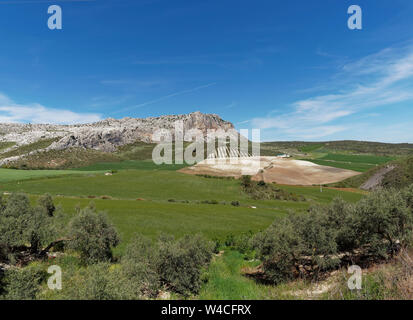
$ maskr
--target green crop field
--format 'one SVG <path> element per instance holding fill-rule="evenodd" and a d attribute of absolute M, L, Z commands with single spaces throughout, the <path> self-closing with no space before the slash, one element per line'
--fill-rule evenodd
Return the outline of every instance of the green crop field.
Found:
<path fill-rule="evenodd" d="M 241 191 L 240 182 L 234 179 L 217 179 L 188 175 L 174 171 L 160 170 L 122 170 L 111 176 L 106 176 L 101 172 L 88 173 L 82 176 L 76 175 L 37 180 L 17 181 L 2 184 L 2 190 L 10 192 L 17 191 L 32 194 L 39 194 L 50 193 L 54 195 L 60 195 L 81 197 L 108 196 L 120 199 L 134 199 L 141 198 L 149 200 L 181 200 L 198 201 L 205 200 L 228 201 L 238 200 L 261 205 L 271 203 L 276 204 L 283 201 L 267 200 L 254 201 Z M 318 187 L 283 187 L 293 192 L 297 188 L 297 194 L 308 195 L 316 201 L 330 201 L 337 196 L 341 196 L 346 200 L 356 199 L 361 196 L 355 193 L 327 190 L 321 194 Z M 20 171 L 23 175 L 26 171 Z"/>
<path fill-rule="evenodd" d="M 89 199 L 70 197 L 55 197 L 55 203 L 62 206 L 69 219 L 74 213 L 76 206 L 86 207 L 92 200 L 99 211 L 105 211 L 120 233 L 122 240 L 117 250 L 122 251 L 134 233 L 140 233 L 155 239 L 161 233 L 171 234 L 179 237 L 187 234 L 202 233 L 210 239 L 224 239 L 229 233 L 236 234 L 249 231 L 257 232 L 267 227 L 277 218 L 285 215 L 288 210 L 279 210 L 267 208 L 254 209 L 243 206 L 237 207 L 219 204 L 173 203 L 154 201 L 116 200 Z M 34 201 L 38 197 L 32 197 Z"/>
<path fill-rule="evenodd" d="M 151 166 L 146 162 L 128 162 L 116 168 L 120 171 L 110 176 L 105 176 L 104 171 L 91 171 L 95 170 L 115 168 L 112 164 L 100 164 L 88 167 L 88 171 L 62 170 L 18 170 L 0 169 L 0 192 L 22 192 L 32 195 L 33 200 L 45 192 L 54 195 L 56 204 L 61 205 L 68 217 L 74 214 L 76 205 L 83 207 L 93 201 L 98 210 L 106 211 L 122 236 L 123 241 L 118 250 L 122 251 L 135 231 L 154 238 L 162 232 L 179 236 L 201 232 L 210 238 L 224 238 L 229 234 L 236 234 L 248 231 L 256 232 L 267 227 L 278 217 L 285 215 L 291 210 L 303 212 L 313 203 L 326 203 L 337 197 L 354 202 L 361 198 L 362 194 L 331 189 L 323 189 L 321 193 L 319 187 L 279 186 L 287 191 L 305 196 L 307 201 L 303 202 L 275 200 L 254 200 L 242 191 L 239 180 L 231 179 L 217 179 L 188 175 L 164 168 L 148 170 L 121 169 L 130 166 L 146 168 Z M 231 205 L 231 201 L 239 201 L 239 207 Z M 202 202 L 216 200 L 217 204 L 207 204 Z M 256 209 L 250 207 L 255 205 Z"/>
<path fill-rule="evenodd" d="M 376 165 L 363 163 L 355 163 L 341 162 L 328 160 L 316 159 L 306 159 L 306 161 L 309 161 L 319 165 L 328 166 L 329 166 L 342 169 L 351 170 L 359 172 L 364 172 L 374 167 L 376 167 Z"/>
<path fill-rule="evenodd" d="M 66 170 L 22 170 L 6 169 L 0 168 L 0 183 L 5 184 L 3 183 L 14 182 L 19 185 L 20 181 L 35 179 L 50 178 L 60 176 L 71 176 L 82 175 L 98 174 L 95 172 L 80 171 Z"/>
<path fill-rule="evenodd" d="M 393 160 L 396 158 L 392 157 L 371 155 L 347 154 L 342 154 L 332 153 L 322 154 L 318 155 L 313 153 L 312 158 L 308 159 L 303 159 L 320 165 L 329 166 L 343 169 L 352 170 L 360 172 L 365 172 L 375 167 Z"/>
<path fill-rule="evenodd" d="M 186 164 L 172 164 L 168 165 L 164 164 L 160 165 L 156 165 L 153 161 L 149 160 L 142 161 L 132 160 L 125 160 L 127 161 L 115 162 L 109 162 L 97 163 L 89 166 L 73 169 L 71 170 L 80 171 L 100 171 L 105 170 L 103 171 L 120 170 L 135 169 L 144 170 L 164 170 L 173 171 L 178 170 L 187 166 Z"/>
<path fill-rule="evenodd" d="M 371 164 L 375 165 L 376 164 L 382 164 L 390 161 L 394 159 L 393 157 L 378 156 L 372 155 L 367 155 L 347 154 L 340 154 L 330 153 L 320 159 L 325 160 L 343 162 L 358 163 Z"/>
<path fill-rule="evenodd" d="M 338 197 L 350 202 L 356 202 L 364 196 L 363 192 L 356 190 L 349 191 L 315 186 L 306 187 L 278 185 L 285 193 L 303 196 L 306 201 L 252 199 L 243 189 L 240 180 L 188 175 L 176 171 L 182 165 L 169 165 L 157 166 L 148 161 L 129 160 L 117 162 L 96 163 L 80 169 L 60 170 L 22 170 L 0 169 L 0 193 L 22 192 L 28 194 L 33 205 L 37 203 L 38 198 L 47 192 L 53 196 L 54 204 L 63 211 L 66 224 L 74 217 L 78 209 L 93 204 L 97 210 L 105 212 L 119 234 L 121 240 L 119 245 L 112 250 L 116 261 L 121 261 L 127 246 L 135 234 L 140 234 L 155 240 L 162 234 L 168 234 L 180 239 L 183 235 L 200 233 L 209 239 L 224 246 L 228 239 L 247 233 L 255 234 L 269 227 L 273 222 L 286 216 L 292 211 L 305 215 L 310 206 L 316 204 L 326 204 Z M 283 299 L 293 298 L 289 292 L 306 288 L 301 282 L 274 286 L 260 283 L 243 275 L 244 268 L 254 268 L 261 263 L 257 260 L 246 260 L 245 255 L 228 247 L 224 247 L 224 253 L 212 261 L 207 271 L 209 281 L 202 284 L 199 294 L 191 298 L 200 299 L 266 299 L 270 298 Z M 79 259 L 69 250 L 64 257 L 68 259 Z M 73 272 L 80 272 L 77 266 Z M 104 175 L 111 170 L 112 175 Z"/>

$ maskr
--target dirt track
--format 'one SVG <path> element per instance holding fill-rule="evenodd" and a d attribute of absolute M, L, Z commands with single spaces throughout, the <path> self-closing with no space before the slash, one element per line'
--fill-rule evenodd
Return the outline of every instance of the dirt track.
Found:
<path fill-rule="evenodd" d="M 353 176 L 360 174 L 359 172 L 319 165 L 306 161 L 286 159 L 274 157 L 261 157 L 257 158 L 241 158 L 238 163 L 230 163 L 230 159 L 216 159 L 212 160 L 206 160 L 194 166 L 182 169 L 179 171 L 188 174 L 203 174 L 217 176 L 228 176 L 239 177 L 242 175 L 252 175 L 254 180 L 263 180 L 270 183 L 275 182 L 279 184 L 294 185 L 311 185 L 326 184 L 340 181 Z"/>

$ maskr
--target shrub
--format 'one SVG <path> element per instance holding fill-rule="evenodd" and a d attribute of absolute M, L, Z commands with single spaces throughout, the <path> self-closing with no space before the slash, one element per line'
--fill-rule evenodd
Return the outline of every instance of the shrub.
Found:
<path fill-rule="evenodd" d="M 90 265 L 86 268 L 79 269 L 66 281 L 62 291 L 56 293 L 59 298 L 74 300 L 116 300 L 137 299 L 130 293 L 128 284 L 130 283 L 129 279 L 125 278 L 121 272 L 120 268 L 112 266 L 110 263 L 104 262 L 98 262 L 100 263 Z"/>
<path fill-rule="evenodd" d="M 243 175 L 241 178 L 241 184 L 244 188 L 248 188 L 250 187 L 252 182 L 251 180 L 251 176 L 247 175 Z"/>
<path fill-rule="evenodd" d="M 159 240 L 159 262 L 158 271 L 162 282 L 175 292 L 185 295 L 194 294 L 199 291 L 201 283 L 201 276 L 203 269 L 209 262 L 212 256 L 214 244 L 206 240 L 199 234 L 194 236 L 186 236 L 175 242 L 172 236 L 161 236 Z"/>
<path fill-rule="evenodd" d="M 10 269 L 5 272 L 5 277 L 4 281 L 5 285 L 4 291 L 5 290 L 4 298 L 8 300 L 32 300 L 36 298 L 36 296 L 40 289 L 40 283 L 46 279 L 47 274 L 41 267 L 36 265 L 20 269 Z"/>
<path fill-rule="evenodd" d="M 401 248 L 411 246 L 413 231 L 413 217 L 411 204 L 412 194 L 412 187 L 399 191 L 393 189 L 377 191 L 368 195 L 354 205 L 345 203 L 342 199 L 335 199 L 329 206 L 322 206 L 312 207 L 307 214 L 291 214 L 286 218 L 276 221 L 266 230 L 255 236 L 253 240 L 253 245 L 263 263 L 264 271 L 269 279 L 277 283 L 290 279 L 298 275 L 317 277 L 319 273 L 337 267 L 341 262 L 338 253 L 350 252 L 351 258 L 363 259 L 369 262 L 392 258 Z"/>
<path fill-rule="evenodd" d="M 203 204 L 218 204 L 220 203 L 216 200 L 204 200 L 200 202 Z"/>
<path fill-rule="evenodd" d="M 50 194 L 47 193 L 39 198 L 38 201 L 38 205 L 43 208 L 44 208 L 49 216 L 53 216 L 54 213 L 56 209 L 54 205 L 53 200 Z"/>
<path fill-rule="evenodd" d="M 232 201 L 231 204 L 232 205 L 237 207 L 240 206 L 240 202 L 238 201 Z"/>
<path fill-rule="evenodd" d="M 159 263 L 159 256 L 158 249 L 154 243 L 151 240 L 140 235 L 136 235 L 130 242 L 122 259 L 122 268 L 125 275 L 131 281 L 131 289 L 134 293 L 135 296 L 139 297 L 143 295 L 152 297 L 156 296 L 157 291 L 160 286 L 160 278 L 157 270 Z"/>
<path fill-rule="evenodd" d="M 252 259 L 255 257 L 255 253 L 254 249 L 252 245 L 252 241 L 253 235 L 252 231 L 250 231 L 234 236 L 232 243 L 232 249 L 233 249 L 243 254 L 245 259 Z"/>
<path fill-rule="evenodd" d="M 405 246 L 410 244 L 412 239 L 413 219 L 411 212 L 407 206 L 406 200 L 403 196 L 403 192 L 392 189 L 390 190 L 380 190 L 370 194 L 366 197 L 360 200 L 355 209 L 357 216 L 356 220 L 358 236 L 360 239 L 360 245 L 369 245 L 369 251 L 373 256 L 387 259 L 393 255 L 400 245 Z"/>
<path fill-rule="evenodd" d="M 256 235 L 253 241 L 253 244 L 257 251 L 259 257 L 263 262 L 263 267 L 267 278 L 274 283 L 279 283 L 293 278 L 297 260 L 302 252 L 302 239 L 300 238 L 296 228 L 290 219 L 282 219 L 275 222 L 265 231 Z"/>
<path fill-rule="evenodd" d="M 29 250 L 33 254 L 38 254 L 42 246 L 47 244 L 54 238 L 55 234 L 54 222 L 53 218 L 49 216 L 45 208 L 37 207 L 31 207 L 28 197 L 23 194 L 12 194 L 9 198 L 6 204 L 1 206 L 0 215 L 0 247 L 4 257 L 5 255 L 13 263 L 22 251 Z M 31 247 L 26 247 L 28 243 Z"/>
<path fill-rule="evenodd" d="M 115 228 L 108 220 L 105 214 L 101 213 L 96 213 L 92 208 L 85 208 L 78 213 L 71 221 L 69 227 L 69 239 L 70 237 L 69 247 L 80 252 L 81 258 L 84 263 L 93 263 L 107 261 L 112 258 L 112 248 L 118 245 L 119 241 L 119 237 Z"/>

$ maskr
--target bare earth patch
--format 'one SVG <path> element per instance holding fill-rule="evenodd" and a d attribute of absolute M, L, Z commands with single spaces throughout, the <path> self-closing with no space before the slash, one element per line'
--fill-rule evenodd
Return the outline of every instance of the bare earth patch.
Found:
<path fill-rule="evenodd" d="M 263 180 L 268 183 L 274 183 L 289 185 L 312 185 L 327 184 L 337 182 L 359 174 L 361 173 L 355 171 L 319 165 L 308 161 L 286 159 L 275 157 L 251 157 L 249 158 L 208 159 L 193 166 L 178 170 L 184 173 L 198 175 L 224 176 L 237 178 L 243 175 L 251 175 L 253 180 Z"/>

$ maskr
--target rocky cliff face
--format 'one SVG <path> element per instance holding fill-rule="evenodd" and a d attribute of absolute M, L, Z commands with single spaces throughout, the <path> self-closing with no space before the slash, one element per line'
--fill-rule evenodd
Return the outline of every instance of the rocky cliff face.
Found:
<path fill-rule="evenodd" d="M 185 115 L 172 115 L 157 117 L 152 117 L 143 119 L 135 118 L 113 119 L 108 119 L 94 123 L 78 125 L 56 125 L 40 124 L 36 125 L 28 124 L 0 124 L 0 142 L 14 142 L 17 144 L 13 148 L 23 145 L 32 143 L 42 139 L 51 138 L 61 138 L 46 149 L 55 149 L 60 150 L 75 147 L 87 148 L 109 152 L 116 150 L 117 147 L 137 141 L 141 141 L 149 143 L 155 140 L 154 134 L 157 130 L 166 129 L 173 131 L 176 121 L 182 121 L 184 133 L 195 129 L 200 130 L 205 137 L 208 130 L 212 129 L 219 130 L 230 131 L 234 129 L 232 123 L 225 121 L 215 114 L 204 114 L 200 112 L 195 112 Z M 0 153 L 6 152 L 6 150 L 1 150 Z"/>

